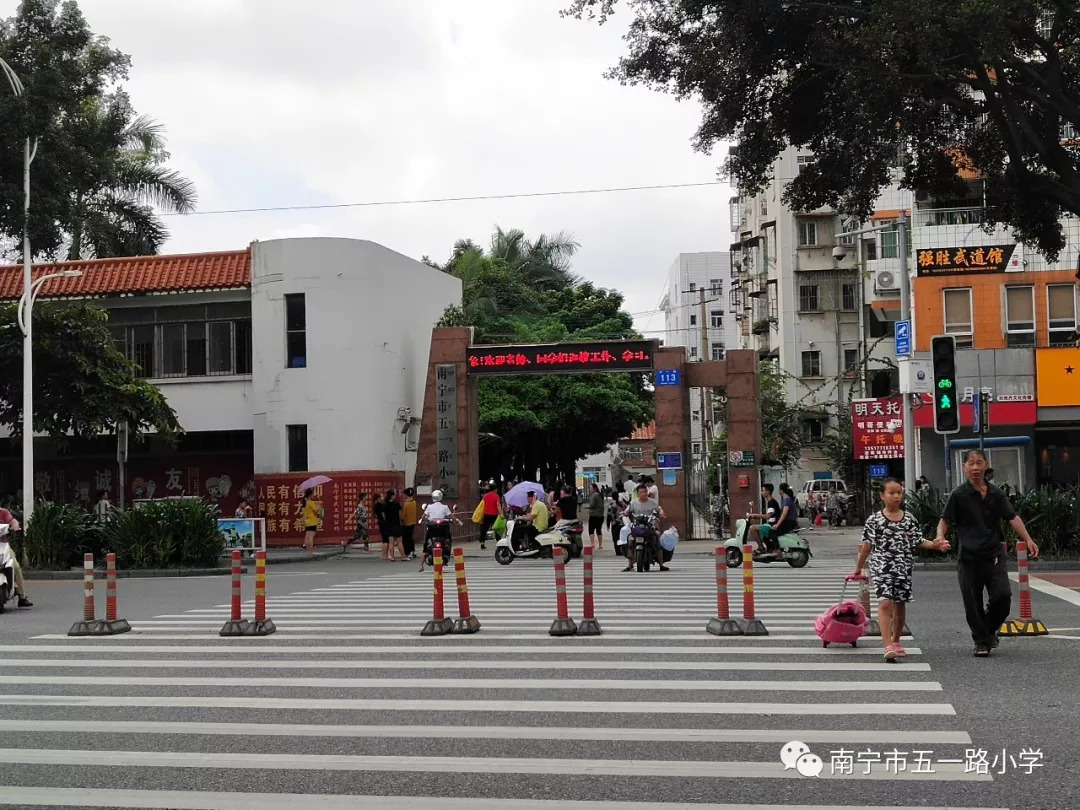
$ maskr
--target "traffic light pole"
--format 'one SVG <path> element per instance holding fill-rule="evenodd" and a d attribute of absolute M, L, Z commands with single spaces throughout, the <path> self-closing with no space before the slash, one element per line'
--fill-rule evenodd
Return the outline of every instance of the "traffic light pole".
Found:
<path fill-rule="evenodd" d="M 906 210 L 902 209 L 899 214 L 898 233 L 898 249 L 900 265 L 900 320 L 908 320 L 914 332 L 911 303 L 911 284 L 908 267 L 909 243 L 909 224 Z M 904 488 L 914 491 L 915 486 L 916 471 L 913 413 L 910 394 L 902 393 L 904 440 Z"/>

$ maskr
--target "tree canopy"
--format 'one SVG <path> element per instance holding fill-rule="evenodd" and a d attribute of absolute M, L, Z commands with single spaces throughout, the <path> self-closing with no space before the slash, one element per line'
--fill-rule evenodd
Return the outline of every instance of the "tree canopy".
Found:
<path fill-rule="evenodd" d="M 35 256 L 53 259 L 142 255 L 159 252 L 169 233 L 155 208 L 167 212 L 192 211 L 196 197 L 193 183 L 167 167 L 162 126 L 136 113 L 120 85 L 129 73 L 130 57 L 111 47 L 107 39 L 92 32 L 74 0 L 22 0 L 14 17 L 0 21 L 0 56 L 21 79 L 26 92 L 14 97 L 5 79 L 0 78 L 0 234 L 18 242 L 23 228 L 23 155 L 26 138 L 38 144 L 31 172 L 30 238 Z"/>
<path fill-rule="evenodd" d="M 626 38 L 629 52 L 609 74 L 628 84 L 640 84 L 702 102 L 703 113 L 694 146 L 708 152 L 720 141 L 737 139 L 726 167 L 740 187 L 757 194 L 768 183 L 775 159 L 789 145 L 811 149 L 817 158 L 786 187 L 785 202 L 800 211 L 828 205 L 866 219 L 902 153 L 904 186 L 945 201 L 965 196 L 964 176 L 983 180 L 986 227 L 1002 223 L 1053 259 L 1064 245 L 1061 212 L 1080 213 L 1080 6 L 1069 0 L 745 0 L 688 3 L 683 0 L 626 0 L 634 15 Z M 575 0 L 564 13 L 606 20 L 620 0 Z"/>
<path fill-rule="evenodd" d="M 497 229 L 488 254 L 469 241 L 459 241 L 449 261 L 442 268 L 463 281 L 463 306 L 448 308 L 440 325 L 472 325 L 478 344 L 541 343 L 641 338 L 633 329 L 631 316 L 622 309 L 623 299 L 620 293 L 580 281 L 570 272 L 569 258 L 576 246 L 565 235 L 543 236 L 531 243 L 521 232 Z M 641 374 L 583 374 L 485 378 L 480 380 L 478 390 L 482 477 L 542 477 L 542 483 L 572 482 L 577 459 L 603 450 L 652 418 L 652 399 Z"/>
<path fill-rule="evenodd" d="M 175 413 L 157 387 L 135 376 L 136 367 L 118 351 L 107 325 L 107 315 L 103 310 L 89 305 L 60 305 L 39 301 L 33 312 L 34 392 L 34 430 L 62 440 L 69 436 L 92 437 L 113 431 L 117 423 L 126 421 L 133 434 L 153 430 L 169 439 L 181 431 Z M 22 334 L 17 325 L 15 305 L 0 306 L 0 424 L 20 436 L 22 423 Z"/>

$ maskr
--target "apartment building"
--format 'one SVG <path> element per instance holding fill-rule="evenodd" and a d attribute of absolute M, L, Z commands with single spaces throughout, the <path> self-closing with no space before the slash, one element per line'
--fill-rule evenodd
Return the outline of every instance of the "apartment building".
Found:
<path fill-rule="evenodd" d="M 739 348 L 737 323 L 728 310 L 731 287 L 731 253 L 724 251 L 680 253 L 668 270 L 666 288 L 658 307 L 664 316 L 664 345 L 684 347 L 689 360 L 723 360 L 728 348 Z M 721 402 L 706 402 L 704 408 L 700 391 L 693 388 L 690 393 L 691 409 L 691 453 L 696 465 L 702 463 L 714 426 L 722 421 L 724 412 Z"/>

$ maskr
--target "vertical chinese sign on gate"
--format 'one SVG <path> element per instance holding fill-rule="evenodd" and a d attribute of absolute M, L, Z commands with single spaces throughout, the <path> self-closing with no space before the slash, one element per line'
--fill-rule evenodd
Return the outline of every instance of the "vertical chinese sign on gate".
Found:
<path fill-rule="evenodd" d="M 436 440 L 437 452 L 438 484 L 445 498 L 454 499 L 459 498 L 458 487 L 458 404 L 457 367 L 453 364 L 441 364 L 436 366 L 436 380 L 435 413 L 437 425 Z"/>
<path fill-rule="evenodd" d="M 852 402 L 852 414 L 853 452 L 855 460 L 899 459 L 904 457 L 904 431 L 902 398 L 888 398 L 858 399 Z"/>

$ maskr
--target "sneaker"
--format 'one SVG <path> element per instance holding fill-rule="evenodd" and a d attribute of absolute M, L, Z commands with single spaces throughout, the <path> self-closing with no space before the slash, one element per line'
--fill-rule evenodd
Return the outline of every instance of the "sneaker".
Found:
<path fill-rule="evenodd" d="M 17 603 L 18 607 L 23 608 L 28 608 L 33 606 L 33 603 L 25 597 L 20 597 Z"/>

